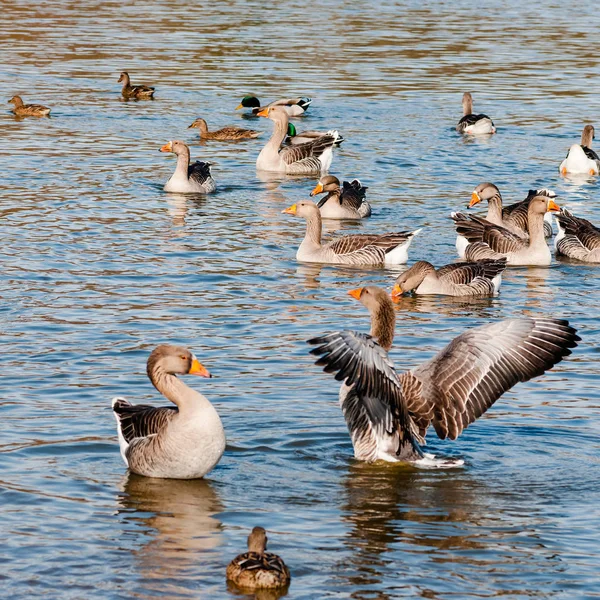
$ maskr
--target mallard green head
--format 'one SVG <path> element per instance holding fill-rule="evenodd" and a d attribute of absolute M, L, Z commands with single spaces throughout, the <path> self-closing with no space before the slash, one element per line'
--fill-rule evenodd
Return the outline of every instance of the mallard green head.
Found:
<path fill-rule="evenodd" d="M 241 108 L 256 108 L 260 107 L 260 102 L 257 97 L 250 95 L 246 95 L 248 96 L 244 96 L 241 102 L 236 109 L 237 110 Z"/>
<path fill-rule="evenodd" d="M 293 137 L 297 135 L 297 131 L 294 125 L 295 124 L 289 123 L 288 125 L 287 134 L 288 136 Z"/>

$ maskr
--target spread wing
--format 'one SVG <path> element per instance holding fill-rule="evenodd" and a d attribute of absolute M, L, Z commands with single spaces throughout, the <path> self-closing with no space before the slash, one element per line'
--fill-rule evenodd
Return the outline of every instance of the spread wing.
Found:
<path fill-rule="evenodd" d="M 178 412 L 177 407 L 154 407 L 150 405 L 133 405 L 121 398 L 118 398 L 113 401 L 113 410 L 118 419 L 119 428 L 126 442 L 130 443 L 136 438 L 144 438 L 156 434 L 166 426 Z"/>

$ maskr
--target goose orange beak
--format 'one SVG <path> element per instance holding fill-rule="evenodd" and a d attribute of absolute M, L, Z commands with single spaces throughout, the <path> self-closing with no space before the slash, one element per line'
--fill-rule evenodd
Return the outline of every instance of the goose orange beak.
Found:
<path fill-rule="evenodd" d="M 350 290 L 348 293 L 349 295 L 358 300 L 360 300 L 361 294 L 363 290 L 363 288 L 358 288 L 356 289 Z"/>
<path fill-rule="evenodd" d="M 265 108 L 256 113 L 258 115 L 256 116 L 264 117 L 268 117 L 268 108 Z"/>
<path fill-rule="evenodd" d="M 172 152 L 172 142 L 170 141 L 164 145 L 160 148 L 160 152 Z"/>
<path fill-rule="evenodd" d="M 282 213 L 287 214 L 296 215 L 297 213 L 297 204 L 294 204 L 289 207 L 283 210 Z"/>
<path fill-rule="evenodd" d="M 188 373 L 189 374 L 209 378 L 213 377 L 208 370 L 194 357 L 192 361 L 192 364 Z"/>
<path fill-rule="evenodd" d="M 547 210 L 550 211 L 560 212 L 560 208 L 553 200 L 549 199 L 547 205 Z"/>
<path fill-rule="evenodd" d="M 310 194 L 311 197 L 316 195 L 322 193 L 324 190 L 323 186 L 321 182 L 318 182 L 317 184 Z"/>
<path fill-rule="evenodd" d="M 480 202 L 481 202 L 481 200 L 477 192 L 473 191 L 472 194 L 470 202 L 467 208 L 471 208 Z"/>
<path fill-rule="evenodd" d="M 401 297 L 404 293 L 400 284 L 395 284 L 392 290 L 391 296 L 393 300 L 395 300 Z"/>

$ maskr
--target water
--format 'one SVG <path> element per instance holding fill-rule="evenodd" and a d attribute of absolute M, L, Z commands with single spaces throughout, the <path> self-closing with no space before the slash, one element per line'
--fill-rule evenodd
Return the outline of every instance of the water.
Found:
<path fill-rule="evenodd" d="M 398 308 L 398 333 L 392 355 L 400 369 L 417 365 L 465 328 L 513 315 L 567 316 L 583 336 L 579 349 L 543 379 L 517 386 L 454 443 L 429 437 L 429 451 L 466 461 L 463 468 L 437 471 L 356 464 L 337 400 L 337 384 L 311 363 L 305 339 L 341 328 L 368 329 L 367 311 L 345 293 L 365 283 L 392 286 L 395 271 L 300 265 L 293 259 L 304 225 L 280 210 L 307 196 L 317 179 L 258 176 L 253 164 L 265 138 L 237 144 L 199 144 L 188 124 L 201 115 L 212 128 L 233 123 L 271 131 L 268 120 L 246 120 L 233 110 L 246 92 L 266 101 L 287 94 L 309 95 L 315 100 L 298 128 L 339 129 L 347 140 L 335 155 L 331 173 L 367 184 L 375 215 L 365 223 L 341 225 L 342 231 L 378 231 L 425 227 L 410 256 L 443 264 L 456 259 L 449 211 L 464 208 L 475 185 L 488 179 L 499 186 L 507 203 L 523 198 L 529 188 L 547 186 L 558 192 L 558 203 L 596 222 L 597 180 L 571 181 L 558 176 L 558 165 L 585 125 L 599 115 L 596 7 L 585 5 L 572 12 L 548 0 L 529 6 L 513 1 L 381 4 L 220 2 L 215 3 L 59 1 L 38 5 L 17 0 L 3 7 L 1 82 L 7 101 L 13 93 L 52 107 L 52 119 L 16 121 L 4 107 L 0 148 L 0 189 L 2 372 L 0 483 L 2 507 L 0 588 L 13 598 L 230 598 L 223 572 L 254 524 L 268 528 L 272 549 L 284 557 L 294 575 L 288 598 L 599 598 L 600 484 L 598 477 L 599 415 L 597 269 L 557 261 L 549 269 L 510 269 L 499 297 L 468 302 L 439 298 L 404 299 Z M 217 407 L 228 435 L 228 450 L 206 481 L 163 482 L 128 476 L 119 454 L 110 397 L 121 394 L 136 402 L 162 403 L 144 374 L 149 350 L 163 341 L 187 345 L 216 376 L 213 380 L 190 379 Z M 190 142 L 193 156 L 212 161 L 219 192 L 205 199 L 164 194 L 162 187 L 174 168 L 174 159 L 157 151 L 169 138 Z M 500 132 L 489 139 L 463 140 L 453 132 L 464 90 L 473 91 L 476 110 L 491 114 Z M 121 71 L 157 88 L 155 102 L 121 102 L 117 80 Z"/>

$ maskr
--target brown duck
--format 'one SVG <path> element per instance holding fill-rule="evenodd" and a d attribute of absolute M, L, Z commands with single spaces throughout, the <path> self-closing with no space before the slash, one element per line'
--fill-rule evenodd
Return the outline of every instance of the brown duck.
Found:
<path fill-rule="evenodd" d="M 155 92 L 155 88 L 144 85 L 139 85 L 135 86 L 131 85 L 129 74 L 126 72 L 121 72 L 120 78 L 118 80 L 119 83 L 123 82 L 122 95 L 125 99 L 133 98 L 138 99 L 143 98 L 152 99 Z"/>
<path fill-rule="evenodd" d="M 9 103 L 15 104 L 11 112 L 20 117 L 32 116 L 39 117 L 47 116 L 51 113 L 51 108 L 36 104 L 24 104 L 20 96 L 16 95 L 9 100 Z"/>
<path fill-rule="evenodd" d="M 234 141 L 246 139 L 258 138 L 262 133 L 255 130 L 246 129 L 232 126 L 226 126 L 216 131 L 210 132 L 206 121 L 202 118 L 198 118 L 187 128 L 197 128 L 202 139 L 225 141 Z"/>

